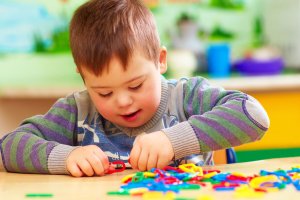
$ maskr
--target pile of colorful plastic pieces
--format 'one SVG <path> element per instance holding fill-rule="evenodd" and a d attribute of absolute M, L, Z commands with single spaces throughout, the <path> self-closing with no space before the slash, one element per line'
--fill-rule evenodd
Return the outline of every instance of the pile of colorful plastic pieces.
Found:
<path fill-rule="evenodd" d="M 219 170 L 204 170 L 200 167 L 193 164 L 183 164 L 176 168 L 168 166 L 163 169 L 152 168 L 152 170 L 145 172 L 139 172 L 125 176 L 121 181 L 123 183 L 118 191 L 113 191 L 106 193 L 109 195 L 133 195 L 135 196 L 140 195 L 144 199 L 159 199 L 174 200 L 185 199 L 177 197 L 181 190 L 198 190 L 202 187 L 210 187 L 215 191 L 233 191 L 235 197 L 260 197 L 269 192 L 283 190 L 286 186 L 291 184 L 296 190 L 300 191 L 300 166 L 293 167 L 289 170 L 285 170 L 279 169 L 275 171 L 271 171 L 261 170 L 258 174 L 251 176 L 247 176 L 240 173 L 224 173 Z M 201 199 L 214 199 L 207 196 Z M 193 198 L 197 200 L 202 198 Z"/>

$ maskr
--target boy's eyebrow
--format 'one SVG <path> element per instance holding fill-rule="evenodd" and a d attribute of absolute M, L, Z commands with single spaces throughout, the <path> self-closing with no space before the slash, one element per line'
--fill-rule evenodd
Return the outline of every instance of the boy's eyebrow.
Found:
<path fill-rule="evenodd" d="M 141 75 L 136 77 L 135 77 L 129 80 L 124 83 L 125 84 L 132 82 L 139 79 L 143 78 L 145 75 Z M 91 86 L 91 88 L 98 89 L 103 88 L 101 89 L 110 88 L 109 86 Z"/>

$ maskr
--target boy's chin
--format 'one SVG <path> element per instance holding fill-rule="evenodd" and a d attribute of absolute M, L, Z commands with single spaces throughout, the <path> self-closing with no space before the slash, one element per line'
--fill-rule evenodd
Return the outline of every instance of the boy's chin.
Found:
<path fill-rule="evenodd" d="M 147 122 L 143 121 L 138 121 L 136 122 L 129 122 L 131 123 L 125 122 L 119 123 L 118 125 L 122 127 L 131 128 L 137 128 L 142 126 L 146 124 L 148 122 L 146 121 Z"/>
<path fill-rule="evenodd" d="M 125 124 L 124 123 L 123 127 L 132 128 L 137 128 L 142 126 L 146 123 L 139 123 L 127 124 L 129 123 Z"/>

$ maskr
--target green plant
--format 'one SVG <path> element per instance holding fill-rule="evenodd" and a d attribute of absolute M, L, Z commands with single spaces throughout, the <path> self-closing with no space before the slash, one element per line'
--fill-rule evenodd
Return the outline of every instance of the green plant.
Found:
<path fill-rule="evenodd" d="M 56 31 L 52 34 L 52 44 L 49 50 L 51 52 L 63 52 L 70 51 L 69 38 L 69 29 L 67 28 L 63 28 Z"/>
<path fill-rule="evenodd" d="M 244 2 L 241 0 L 211 0 L 210 3 L 211 6 L 225 9 L 242 9 L 244 6 Z"/>
<path fill-rule="evenodd" d="M 34 46 L 33 48 L 34 52 L 38 53 L 47 52 L 48 50 L 46 45 L 42 38 L 39 34 L 34 34 L 33 38 L 34 37 L 33 41 L 34 39 Z"/>
<path fill-rule="evenodd" d="M 263 46 L 265 42 L 264 39 L 263 34 L 263 30 L 262 19 L 260 17 L 256 17 L 253 24 L 253 46 L 255 47 L 259 47 Z"/>
<path fill-rule="evenodd" d="M 213 40 L 227 40 L 234 39 L 234 34 L 225 30 L 219 25 L 215 26 L 210 35 L 210 39 Z"/>

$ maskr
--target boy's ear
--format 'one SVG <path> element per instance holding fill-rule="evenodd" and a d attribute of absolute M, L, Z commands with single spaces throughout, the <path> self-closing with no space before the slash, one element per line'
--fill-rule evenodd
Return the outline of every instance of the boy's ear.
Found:
<path fill-rule="evenodd" d="M 161 46 L 159 58 L 159 62 L 160 74 L 164 74 L 167 70 L 167 51 L 166 47 L 163 46 L 162 48 Z"/>
<path fill-rule="evenodd" d="M 79 70 L 78 66 L 77 68 L 76 66 L 76 72 L 79 73 L 80 73 Z"/>

